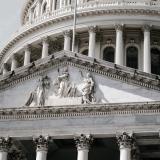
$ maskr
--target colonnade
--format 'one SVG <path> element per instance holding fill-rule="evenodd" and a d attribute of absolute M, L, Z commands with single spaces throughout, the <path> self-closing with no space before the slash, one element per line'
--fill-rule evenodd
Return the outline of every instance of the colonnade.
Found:
<path fill-rule="evenodd" d="M 150 43 L 150 27 L 147 25 L 143 27 L 144 36 L 143 53 L 143 71 L 147 73 L 151 73 L 151 62 Z M 116 34 L 116 43 L 115 60 L 115 64 L 117 64 L 123 66 L 124 64 L 124 49 L 123 30 L 123 26 L 121 25 L 117 25 L 115 26 Z M 88 28 L 89 36 L 88 55 L 88 56 L 93 58 L 97 57 L 96 52 L 95 54 L 96 46 L 96 40 L 97 28 L 96 26 L 92 26 Z M 71 30 L 66 30 L 68 31 L 63 32 L 64 40 L 64 50 L 69 51 L 71 51 L 71 46 L 72 38 Z M 47 57 L 49 54 L 49 37 L 45 37 L 41 39 L 42 46 L 42 50 L 41 57 L 42 59 Z M 30 45 L 26 45 L 24 48 L 24 60 L 23 65 L 25 66 L 29 64 L 30 64 L 31 58 L 31 52 Z M 16 57 L 14 54 L 11 59 L 11 71 L 15 70 L 16 69 L 18 65 L 17 64 Z M 3 74 L 6 74 L 7 70 L 5 63 L 3 69 Z"/>
<path fill-rule="evenodd" d="M 54 11 L 58 8 L 56 8 L 57 4 L 57 0 L 38 0 L 37 3 L 36 3 L 30 8 L 28 16 L 29 20 L 29 22 L 35 21 L 33 20 L 38 17 L 39 17 L 45 13 L 51 13 L 49 12 Z M 58 9 L 62 9 L 67 6 L 71 5 L 71 1 L 69 0 L 59 0 L 59 5 Z M 85 0 L 77 0 L 77 4 L 80 4 L 88 1 Z M 47 10 L 43 11 L 44 9 L 44 5 L 46 5 L 46 9 Z"/>
<path fill-rule="evenodd" d="M 77 160 L 88 160 L 88 158 L 90 147 L 92 147 L 93 138 L 91 135 L 87 135 L 81 134 L 80 136 L 76 136 L 74 139 L 77 149 Z M 119 146 L 120 152 L 120 160 L 131 160 L 131 152 L 134 141 L 133 137 L 127 134 L 128 133 L 124 133 L 118 136 L 117 137 L 117 141 Z M 40 136 L 38 137 L 33 139 L 33 141 L 36 146 L 36 160 L 47 160 L 47 155 L 49 143 L 53 140 L 49 137 Z M 11 141 L 10 139 L 1 137 L 0 140 L 0 160 L 7 160 L 7 155 L 11 146 Z"/>

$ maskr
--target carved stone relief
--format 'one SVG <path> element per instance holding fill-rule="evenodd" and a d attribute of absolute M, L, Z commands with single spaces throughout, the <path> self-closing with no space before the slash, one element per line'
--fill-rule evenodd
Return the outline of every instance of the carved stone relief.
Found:
<path fill-rule="evenodd" d="M 45 104 L 45 102 L 47 95 L 46 96 L 47 92 L 46 94 L 47 91 L 50 87 L 50 80 L 48 76 L 44 76 L 46 77 L 41 77 L 43 78 L 39 79 L 38 84 L 36 88 L 33 92 L 31 92 L 27 101 L 25 105 L 28 106 L 32 107 L 35 106 L 44 106 Z"/>
<path fill-rule="evenodd" d="M 95 90 L 95 82 L 91 74 L 92 73 L 86 73 L 86 75 L 83 74 L 81 70 L 79 73 L 81 78 L 79 82 L 72 82 L 74 81 L 70 79 L 70 74 L 67 67 L 61 71 L 58 68 L 58 77 L 53 80 L 47 76 L 41 78 L 38 82 L 38 84 L 36 88 L 33 92 L 31 92 L 25 106 L 33 107 L 35 106 L 56 105 L 60 104 L 61 105 L 65 105 L 84 104 L 88 104 L 95 103 L 96 101 L 95 94 L 94 96 Z"/>

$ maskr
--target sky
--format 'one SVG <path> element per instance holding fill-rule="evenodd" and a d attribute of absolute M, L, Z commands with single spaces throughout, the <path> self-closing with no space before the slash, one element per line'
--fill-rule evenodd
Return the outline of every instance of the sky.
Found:
<path fill-rule="evenodd" d="M 0 50 L 1 50 L 5 43 L 6 42 L 7 42 L 13 33 L 17 31 L 20 26 L 20 18 L 23 6 L 23 5 L 26 0 L 0 0 Z"/>

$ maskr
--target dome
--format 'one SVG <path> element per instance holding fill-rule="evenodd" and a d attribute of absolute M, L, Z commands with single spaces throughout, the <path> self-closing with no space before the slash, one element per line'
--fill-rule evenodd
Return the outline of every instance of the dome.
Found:
<path fill-rule="evenodd" d="M 75 4 L 74 0 L 26 0 L 22 11 L 21 20 L 22 24 L 18 31 L 12 36 L 0 52 L 0 160 L 22 160 L 75 160 L 77 154 L 77 160 L 103 160 L 107 159 L 116 160 L 155 160 L 160 159 L 159 149 L 160 147 L 159 133 L 160 123 L 160 12 L 160 1 L 152 0 L 77 0 Z"/>

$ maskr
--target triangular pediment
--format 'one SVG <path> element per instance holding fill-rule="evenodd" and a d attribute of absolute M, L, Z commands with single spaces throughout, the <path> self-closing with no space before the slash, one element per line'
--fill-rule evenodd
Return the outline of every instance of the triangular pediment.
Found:
<path fill-rule="evenodd" d="M 96 59 L 91 58 L 81 55 L 70 52 L 62 51 L 64 52 L 57 53 L 39 61 L 37 61 L 28 66 L 18 69 L 13 72 L 9 73 L 5 76 L 1 77 L 0 85 L 1 89 L 0 97 L 1 105 L 6 107 L 19 106 L 19 107 L 25 105 L 29 106 L 42 105 L 52 106 L 71 105 L 78 105 L 86 103 L 88 104 L 115 103 L 141 102 L 158 101 L 160 96 L 159 88 L 159 81 L 156 76 L 137 71 L 124 67 L 119 66 Z M 50 84 L 47 90 L 47 97 L 45 94 L 45 102 L 43 102 L 43 97 L 39 94 L 43 94 L 41 88 L 37 89 L 39 84 L 42 79 L 47 77 Z M 39 98 L 38 102 L 34 102 L 36 94 L 42 99 L 42 102 Z M 12 97 L 14 99 L 12 103 L 7 100 L 7 99 Z M 19 100 L 15 100 L 17 96 L 19 96 Z"/>

